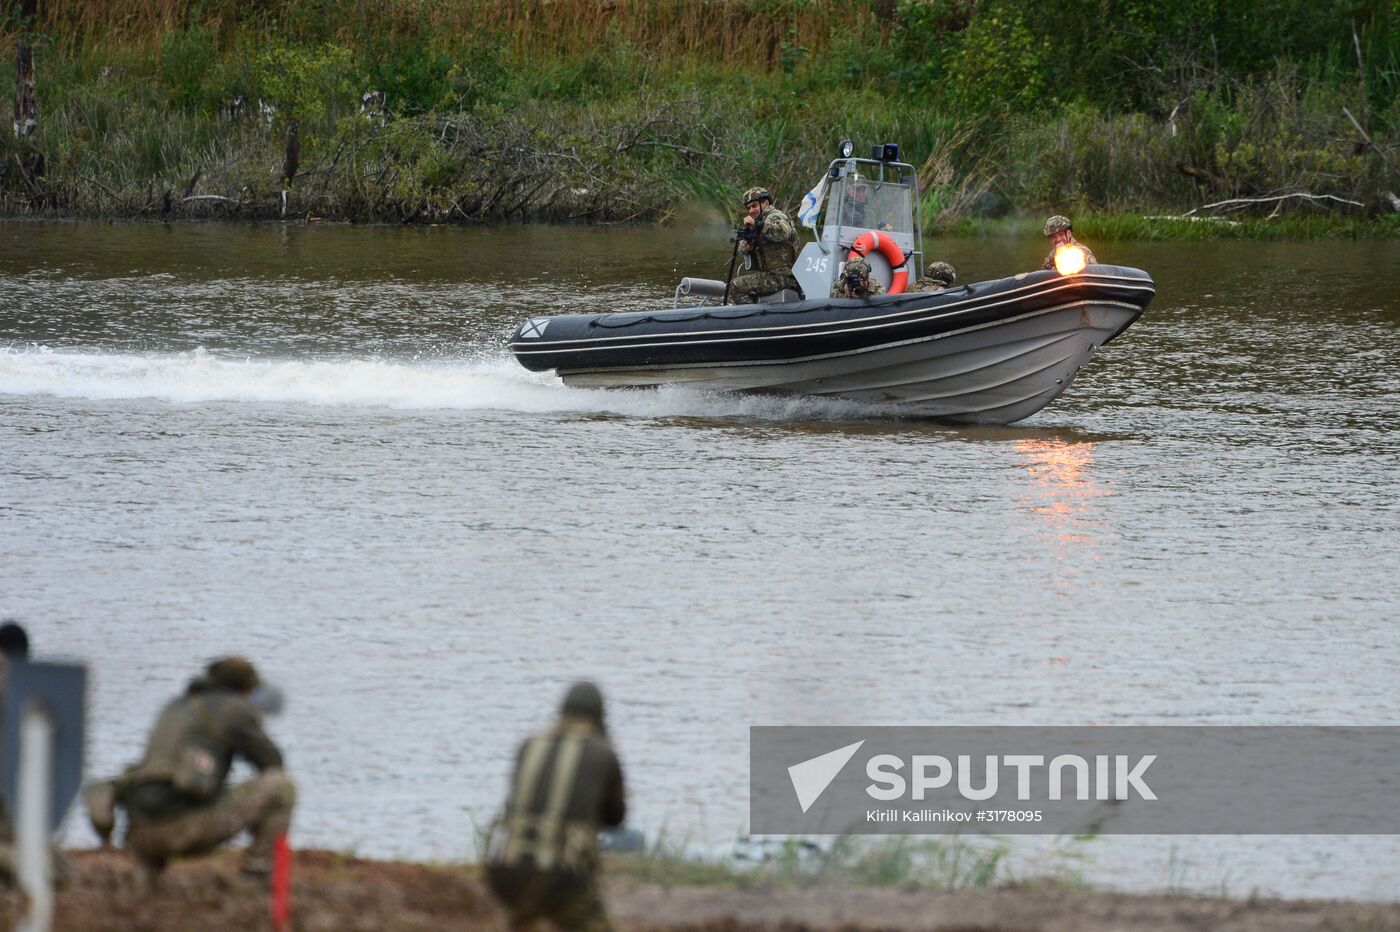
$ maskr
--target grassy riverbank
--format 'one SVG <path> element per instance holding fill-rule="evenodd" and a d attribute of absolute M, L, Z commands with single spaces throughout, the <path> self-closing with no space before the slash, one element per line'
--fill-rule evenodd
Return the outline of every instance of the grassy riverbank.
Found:
<path fill-rule="evenodd" d="M 1282 930 L 1391 929 L 1400 927 L 1400 905 L 1174 895 L 1127 895 L 1042 884 L 956 889 L 876 886 L 825 881 L 803 886 L 670 882 L 635 876 L 626 868 L 610 862 L 605 872 L 605 897 L 617 927 L 628 930 L 777 930 L 948 929 L 971 930 L 1038 929 L 1046 932 L 1112 929 L 1124 932 L 1183 932 L 1205 928 L 1227 932 L 1278 932 Z M 323 851 L 301 851 L 294 856 L 292 898 L 293 928 L 307 930 L 505 930 L 509 924 L 472 868 L 366 860 Z M 128 858 L 113 852 L 74 852 L 75 880 L 58 894 L 55 927 L 73 932 L 142 929 L 149 932 L 267 927 L 268 896 L 265 884 L 238 876 L 232 859 L 202 860 L 174 866 L 153 894 L 138 890 Z M 0 906 L 8 914 L 16 906 L 13 894 L 0 892 Z"/>
<path fill-rule="evenodd" d="M 1074 214 L 1074 227 L 1077 237 L 1091 243 L 1121 241 L 1190 241 L 1235 239 L 1268 240 L 1366 239 L 1400 237 L 1400 213 L 1383 215 L 1374 218 L 1292 215 L 1269 218 L 1245 214 L 1203 215 L 1108 213 L 1090 211 Z M 928 230 L 944 235 L 971 237 L 1039 237 L 1044 219 L 1037 215 L 1029 217 L 983 218 L 977 217 L 935 219 Z"/>
<path fill-rule="evenodd" d="M 1382 218 L 1400 203 L 1400 8 L 1394 0 L 1365 0 L 1343 11 L 1294 0 L 1112 0 L 1104 14 L 1131 27 L 1104 32 L 1101 18 L 1072 8 L 1049 17 L 1030 0 L 856 0 L 535 0 L 459 5 L 422 0 L 235 3 L 231 0 L 86 0 L 69 4 L 43 3 L 32 24 L 10 17 L 2 39 L 34 44 L 40 112 L 37 132 L 22 141 L 0 133 L 0 211 L 12 215 L 289 218 L 404 222 L 593 221 L 664 220 L 689 201 L 731 205 L 736 191 L 760 181 L 790 208 L 823 171 L 835 140 L 898 141 L 923 172 L 925 222 L 946 227 L 974 219 L 1058 211 L 1109 215 L 1180 214 L 1208 203 L 1246 199 L 1230 213 L 1273 221 L 1227 230 L 1198 224 L 1152 227 L 1149 235 L 1394 235 Z"/>

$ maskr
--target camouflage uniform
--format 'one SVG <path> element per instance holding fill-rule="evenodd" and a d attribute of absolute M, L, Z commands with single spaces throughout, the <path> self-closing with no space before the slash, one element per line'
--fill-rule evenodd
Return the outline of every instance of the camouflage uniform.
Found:
<path fill-rule="evenodd" d="M 945 262 L 935 262 L 928 265 L 925 269 L 925 274 L 910 288 L 910 292 L 934 292 L 951 287 L 956 281 L 956 272 L 950 264 Z"/>
<path fill-rule="evenodd" d="M 884 289 L 880 282 L 871 277 L 871 267 L 866 259 L 859 256 L 846 262 L 842 271 L 832 286 L 830 297 L 837 298 L 860 298 L 883 294 Z M 858 276 L 864 278 L 864 285 L 857 288 L 850 287 L 847 283 L 848 276 Z"/>
<path fill-rule="evenodd" d="M 758 219 L 763 225 L 762 231 L 751 252 L 754 270 L 736 277 L 730 287 L 730 304 L 752 303 L 760 297 L 770 295 L 787 288 L 801 295 L 801 288 L 792 271 L 797 257 L 799 238 L 796 228 L 788 216 L 772 206 L 768 193 L 760 189 L 750 189 L 744 196 L 745 207 L 757 200 L 770 200 L 769 206 L 763 207 Z"/>
<path fill-rule="evenodd" d="M 1064 243 L 1077 246 L 1084 251 L 1086 264 L 1096 264 L 1096 258 L 1090 249 L 1077 241 L 1071 233 L 1072 224 L 1069 219 L 1061 215 L 1056 215 L 1049 218 L 1044 225 L 1043 234 L 1047 237 L 1054 237 L 1060 233 L 1064 233 L 1066 238 Z M 1042 265 L 1043 270 L 1055 269 L 1055 255 L 1058 244 L 1052 246 Z"/>
<path fill-rule="evenodd" d="M 863 184 L 854 184 L 848 188 L 848 193 L 845 213 L 842 219 L 843 225 L 859 227 L 864 227 L 866 223 L 866 216 L 868 209 L 868 190 Z"/>
<path fill-rule="evenodd" d="M 525 928 L 538 919 L 548 919 L 564 929 L 601 930 L 612 929 L 597 886 L 599 827 L 620 825 L 626 815 L 622 770 L 603 726 L 602 696 L 592 683 L 578 683 L 569 690 L 557 725 L 524 741 L 518 753 L 505 811 L 492 830 L 487 851 L 487 879 L 496 896 L 510 912 L 513 928 Z"/>
<path fill-rule="evenodd" d="M 246 697 L 258 683 L 253 666 L 241 658 L 227 658 L 210 664 L 206 675 L 191 682 L 186 693 L 166 705 L 149 736 L 144 760 L 119 780 L 109 796 L 119 796 L 129 815 L 127 844 L 147 872 L 159 872 L 170 858 L 205 854 L 247 829 L 254 834 L 243 863 L 245 873 L 267 874 L 275 841 L 288 830 L 295 800 L 295 787 L 282 771 L 283 755 L 262 729 L 261 716 Z M 261 772 L 255 779 L 231 788 L 224 786 L 235 754 L 243 757 Z M 106 796 L 99 787 L 89 788 L 89 804 Z M 93 820 L 96 828 L 100 816 L 94 809 Z"/>
<path fill-rule="evenodd" d="M 0 794 L 0 888 L 14 885 L 16 880 L 14 838 L 5 798 Z M 22 638 L 23 648 L 16 644 L 6 643 L 4 651 L 0 655 L 0 723 L 3 723 L 4 707 L 4 699 L 8 684 L 8 668 L 12 659 L 22 660 L 27 652 L 27 635 L 23 635 L 23 629 L 8 623 L 4 626 L 7 638 L 11 636 L 16 639 Z"/>

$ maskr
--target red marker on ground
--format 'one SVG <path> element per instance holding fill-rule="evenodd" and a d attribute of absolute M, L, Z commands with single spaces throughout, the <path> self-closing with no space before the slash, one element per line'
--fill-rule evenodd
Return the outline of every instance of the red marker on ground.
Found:
<path fill-rule="evenodd" d="M 290 892 L 291 850 L 285 834 L 277 837 L 274 845 L 273 866 L 271 880 L 271 920 L 274 932 L 285 932 L 289 925 L 290 911 Z"/>

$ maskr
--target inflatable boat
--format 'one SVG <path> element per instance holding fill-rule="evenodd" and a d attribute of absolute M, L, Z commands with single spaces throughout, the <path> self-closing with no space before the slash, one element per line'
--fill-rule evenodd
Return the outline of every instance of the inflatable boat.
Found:
<path fill-rule="evenodd" d="M 883 216 L 880 231 L 899 248 L 865 252 L 878 277 L 900 288 L 922 264 L 921 244 L 913 207 L 919 201 L 912 166 L 892 160 L 838 159 L 829 171 L 827 221 L 819 241 L 805 246 L 794 271 L 809 299 L 785 291 L 760 303 L 735 306 L 704 303 L 728 292 L 723 282 L 684 278 L 672 308 L 646 312 L 577 314 L 529 318 L 515 330 L 508 347 L 529 371 L 556 371 L 566 385 L 591 388 L 641 387 L 681 384 L 709 390 L 801 394 L 896 406 L 900 413 L 965 423 L 1007 424 L 1034 414 L 1061 394 L 1097 350 L 1133 325 L 1156 292 L 1152 279 L 1143 270 L 1109 265 L 1091 265 L 1071 273 L 1037 271 L 929 292 L 897 293 L 857 299 L 826 297 L 844 259 L 870 242 L 871 228 L 851 220 Z M 861 196 L 864 217 L 844 216 L 840 205 L 861 170 L 893 170 L 897 178 L 878 181 L 880 198 Z M 702 299 L 698 306 L 680 307 L 683 298 Z"/>

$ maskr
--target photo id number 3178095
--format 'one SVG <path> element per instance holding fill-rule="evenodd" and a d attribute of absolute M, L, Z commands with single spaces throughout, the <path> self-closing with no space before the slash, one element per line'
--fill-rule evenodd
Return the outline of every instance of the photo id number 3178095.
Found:
<path fill-rule="evenodd" d="M 988 809 L 978 811 L 976 817 L 978 822 L 1041 822 L 1043 817 L 1041 810 L 1022 810 Z"/>

